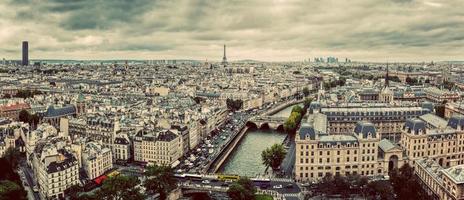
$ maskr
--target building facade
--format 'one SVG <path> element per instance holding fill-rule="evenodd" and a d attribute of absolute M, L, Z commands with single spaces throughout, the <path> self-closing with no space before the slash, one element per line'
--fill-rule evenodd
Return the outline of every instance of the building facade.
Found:
<path fill-rule="evenodd" d="M 147 163 L 148 164 L 167 165 L 171 165 L 175 163 L 182 155 L 183 150 L 181 138 L 180 136 L 175 134 L 169 130 L 140 130 L 135 136 L 133 141 L 134 149 L 134 161 Z"/>
<path fill-rule="evenodd" d="M 330 135 L 317 130 L 309 124 L 303 124 L 299 130 L 296 139 L 296 149 L 295 154 L 296 158 L 295 165 L 295 179 L 299 181 L 312 181 L 321 179 L 328 174 L 337 175 L 362 175 L 369 176 L 382 175 L 385 173 L 384 164 L 378 161 L 378 156 L 380 137 L 376 132 L 375 125 L 369 122 L 362 121 L 357 123 L 351 135 Z"/>
<path fill-rule="evenodd" d="M 34 150 L 33 163 L 33 168 L 36 182 L 39 189 L 39 194 L 42 199 L 64 199 L 64 191 L 68 188 L 79 183 L 79 167 L 76 158 L 64 144 L 60 138 L 55 138 L 50 141 L 44 141 L 38 144 Z"/>
<path fill-rule="evenodd" d="M 86 172 L 89 179 L 94 179 L 98 177 L 113 168 L 113 158 L 111 149 L 104 147 L 100 144 L 96 142 L 87 142 L 84 149 L 82 153 L 82 163 L 83 168 Z"/>

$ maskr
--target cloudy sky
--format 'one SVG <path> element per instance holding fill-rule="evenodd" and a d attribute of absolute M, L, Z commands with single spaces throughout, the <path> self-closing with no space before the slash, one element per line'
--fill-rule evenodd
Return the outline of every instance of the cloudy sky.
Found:
<path fill-rule="evenodd" d="M 30 59 L 181 59 L 218 60 L 222 59 L 222 44 L 228 44 L 228 60 L 253 59 L 269 61 L 302 60 L 307 58 L 333 56 L 368 61 L 413 61 L 464 60 L 464 0 L 20 0 L 0 0 L 0 58 L 17 59 L 21 57 L 21 41 L 29 40 Z"/>

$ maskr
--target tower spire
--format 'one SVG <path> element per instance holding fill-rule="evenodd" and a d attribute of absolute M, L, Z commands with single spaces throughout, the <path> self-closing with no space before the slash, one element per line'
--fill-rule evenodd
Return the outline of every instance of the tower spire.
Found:
<path fill-rule="evenodd" d="M 226 46 L 224 43 L 224 50 L 222 63 L 223 65 L 227 65 L 226 50 Z"/>
<path fill-rule="evenodd" d="M 385 82 L 385 87 L 388 87 L 389 85 L 389 70 L 388 61 L 387 63 L 386 69 Z"/>

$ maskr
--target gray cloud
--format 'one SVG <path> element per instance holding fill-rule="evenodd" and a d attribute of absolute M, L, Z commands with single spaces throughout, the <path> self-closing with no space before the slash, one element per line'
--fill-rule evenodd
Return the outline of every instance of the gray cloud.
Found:
<path fill-rule="evenodd" d="M 0 55 L 9 58 L 19 58 L 21 40 L 30 40 L 31 58 L 107 59 L 121 56 L 140 59 L 187 58 L 217 60 L 221 59 L 222 44 L 228 44 L 230 59 L 291 60 L 301 60 L 309 57 L 332 56 L 347 57 L 360 60 L 424 60 L 463 59 L 464 41 L 463 7 L 461 0 L 353 0 L 349 1 L 329 0 L 251 0 L 213 1 L 201 0 L 53 0 L 10 0 L 0 2 L 0 26 L 10 28 L 6 30 L 0 30 Z"/>

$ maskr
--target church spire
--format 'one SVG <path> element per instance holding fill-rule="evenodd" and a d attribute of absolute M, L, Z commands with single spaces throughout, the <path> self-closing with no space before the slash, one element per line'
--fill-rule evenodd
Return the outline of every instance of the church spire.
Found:
<path fill-rule="evenodd" d="M 387 63 L 386 69 L 385 82 L 385 87 L 388 87 L 389 85 L 389 70 L 388 61 Z"/>

